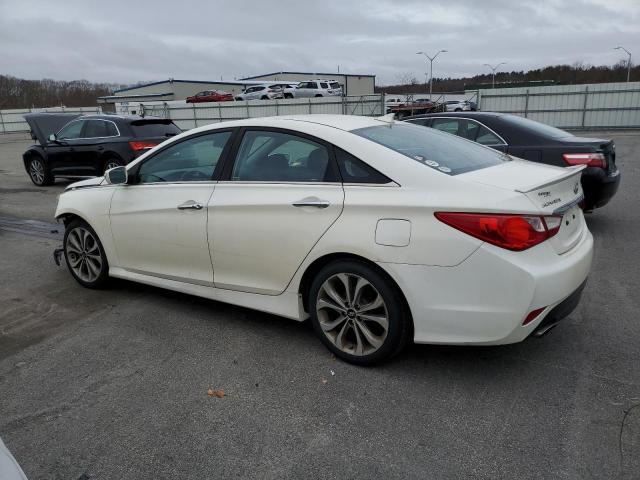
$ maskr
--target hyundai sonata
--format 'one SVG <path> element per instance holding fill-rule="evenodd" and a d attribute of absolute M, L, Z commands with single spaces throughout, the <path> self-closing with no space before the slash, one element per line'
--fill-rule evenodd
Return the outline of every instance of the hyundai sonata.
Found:
<path fill-rule="evenodd" d="M 382 361 L 400 351 L 406 342 L 491 345 L 513 343 L 548 330 L 576 307 L 590 268 L 593 242 L 579 205 L 583 197 L 580 181 L 581 167 L 562 168 L 514 159 L 505 154 L 446 133 L 389 119 L 351 116 L 313 115 L 251 119 L 210 125 L 185 132 L 148 151 L 130 164 L 109 170 L 105 176 L 71 184 L 60 197 L 55 216 L 65 224 L 63 251 L 70 272 L 83 287 L 98 288 L 113 276 L 269 312 L 301 321 L 310 318 L 319 337 L 335 355 L 361 365 Z"/>

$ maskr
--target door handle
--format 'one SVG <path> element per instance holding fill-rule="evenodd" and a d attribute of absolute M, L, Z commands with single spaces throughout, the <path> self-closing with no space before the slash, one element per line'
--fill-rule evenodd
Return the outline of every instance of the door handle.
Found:
<path fill-rule="evenodd" d="M 322 209 L 326 208 L 330 206 L 330 201 L 313 198 L 307 198 L 300 200 L 291 204 L 295 207 L 313 207 Z"/>
<path fill-rule="evenodd" d="M 196 210 L 200 210 L 204 207 L 201 203 L 191 200 L 188 201 L 178 206 L 177 205 L 177 209 L 182 210 L 186 210 L 191 209 Z"/>

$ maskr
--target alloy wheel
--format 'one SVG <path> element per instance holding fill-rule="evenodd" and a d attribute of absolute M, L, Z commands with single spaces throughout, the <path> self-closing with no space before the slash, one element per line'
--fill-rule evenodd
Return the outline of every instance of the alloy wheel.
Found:
<path fill-rule="evenodd" d="M 316 311 L 320 327 L 327 338 L 341 351 L 353 355 L 362 356 L 371 354 L 379 349 L 384 343 L 389 331 L 389 314 L 383 298 L 376 288 L 366 279 L 356 274 L 348 273 L 339 273 L 328 278 L 320 287 L 316 301 Z"/>
<path fill-rule="evenodd" d="M 109 160 L 106 164 L 104 170 L 105 174 L 107 170 L 120 166 L 120 165 L 117 161 L 113 160 Z"/>
<path fill-rule="evenodd" d="M 44 166 L 40 160 L 36 159 L 32 159 L 29 165 L 29 173 L 34 183 L 40 185 L 44 183 L 45 175 Z"/>
<path fill-rule="evenodd" d="M 103 268 L 103 260 L 98 242 L 94 235 L 87 229 L 82 227 L 76 227 L 68 233 L 67 240 L 65 247 L 69 265 L 75 275 L 84 282 L 91 283 L 97 280 L 100 275 Z"/>

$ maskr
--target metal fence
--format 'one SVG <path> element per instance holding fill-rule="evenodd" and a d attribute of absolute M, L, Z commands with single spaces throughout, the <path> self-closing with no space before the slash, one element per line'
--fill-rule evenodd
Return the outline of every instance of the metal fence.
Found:
<path fill-rule="evenodd" d="M 157 116 L 173 120 L 179 128 L 185 130 L 217 122 L 267 116 L 288 115 L 317 113 L 374 116 L 385 115 L 384 95 L 367 95 L 363 96 L 329 97 L 296 99 L 238 101 L 196 104 L 188 104 L 183 101 L 161 102 L 127 103 L 116 104 L 117 114 L 140 114 Z M 61 113 L 59 112 L 85 114 L 102 112 L 101 107 L 84 107 L 72 108 L 57 107 L 53 108 L 0 110 L 0 133 L 23 132 L 29 131 L 29 127 L 23 117 L 26 113 L 49 112 Z"/>
<path fill-rule="evenodd" d="M 172 119 L 177 126 L 184 130 L 222 121 L 269 116 L 304 114 L 342 114 L 372 116 L 385 115 L 384 95 L 367 95 L 363 96 L 329 97 L 315 98 L 268 100 L 260 100 L 191 104 L 187 104 L 183 101 L 165 102 L 152 102 L 121 104 L 117 104 L 117 113 L 124 114 L 143 113 L 149 115 Z"/>
<path fill-rule="evenodd" d="M 79 107 L 75 108 L 55 107 L 49 108 L 16 109 L 6 110 L 0 110 L 0 134 L 16 132 L 22 132 L 29 131 L 29 127 L 23 116 L 28 113 L 41 113 L 45 112 L 52 113 L 76 113 L 80 114 L 101 113 L 101 107 Z"/>
<path fill-rule="evenodd" d="M 481 110 L 515 114 L 561 128 L 574 129 L 597 129 L 640 128 L 640 82 L 630 82 L 628 83 L 616 83 L 516 88 L 506 88 L 478 91 L 478 106 Z"/>

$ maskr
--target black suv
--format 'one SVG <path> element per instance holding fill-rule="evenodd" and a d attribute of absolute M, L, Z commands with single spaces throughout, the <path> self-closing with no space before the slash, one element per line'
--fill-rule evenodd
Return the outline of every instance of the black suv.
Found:
<path fill-rule="evenodd" d="M 170 120 L 150 117 L 107 115 L 87 115 L 35 113 L 24 116 L 31 129 L 31 136 L 40 143 L 29 147 L 23 155 L 24 166 L 34 184 L 40 186 L 51 185 L 56 177 L 74 177 L 101 176 L 108 169 L 129 163 L 141 154 L 172 136 L 179 134 L 181 130 Z"/>

